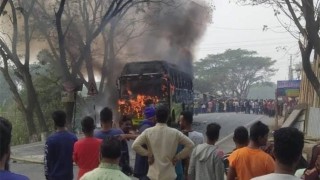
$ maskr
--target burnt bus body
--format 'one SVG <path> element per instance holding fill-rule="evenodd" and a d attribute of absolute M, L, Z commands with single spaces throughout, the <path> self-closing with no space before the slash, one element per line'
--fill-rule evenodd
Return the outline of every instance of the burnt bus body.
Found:
<path fill-rule="evenodd" d="M 118 80 L 119 99 L 118 104 L 118 108 L 121 115 L 129 115 L 133 117 L 133 123 L 136 127 L 144 119 L 143 112 L 146 106 L 153 106 L 164 105 L 168 107 L 170 111 L 170 118 L 167 124 L 172 125 L 176 124 L 178 118 L 181 111 L 186 110 L 193 111 L 193 89 L 192 76 L 180 70 L 177 66 L 164 61 L 160 61 L 135 62 L 127 63 L 124 67 L 121 75 Z"/>

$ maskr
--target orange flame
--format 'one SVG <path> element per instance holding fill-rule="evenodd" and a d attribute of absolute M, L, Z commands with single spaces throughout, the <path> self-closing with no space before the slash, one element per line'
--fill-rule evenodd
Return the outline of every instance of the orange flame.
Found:
<path fill-rule="evenodd" d="M 138 118 L 143 118 L 143 112 L 146 106 L 145 102 L 148 100 L 153 100 L 151 101 L 155 104 L 159 102 L 159 100 L 157 96 L 151 97 L 153 96 L 137 95 L 136 98 L 131 99 L 127 100 L 118 100 L 119 110 L 119 112 L 123 115 L 132 115 Z"/>

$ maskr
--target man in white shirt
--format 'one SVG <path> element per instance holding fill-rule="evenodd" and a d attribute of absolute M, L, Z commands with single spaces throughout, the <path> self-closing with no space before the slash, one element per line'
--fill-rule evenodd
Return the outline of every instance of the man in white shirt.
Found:
<path fill-rule="evenodd" d="M 282 128 L 274 132 L 274 149 L 275 163 L 276 161 L 275 168 L 275 172 L 270 174 L 254 178 L 251 180 L 299 180 L 299 178 L 294 176 L 295 171 L 302 154 L 302 150 L 304 145 L 304 134 L 295 128 L 291 127 L 285 127 L 287 128 Z"/>
<path fill-rule="evenodd" d="M 147 177 L 151 179 L 164 180 L 172 180 L 176 178 L 175 165 L 176 162 L 189 156 L 192 150 L 194 143 L 186 136 L 181 132 L 175 129 L 168 127 L 166 124 L 169 114 L 169 112 L 167 108 L 163 106 L 157 108 L 156 112 L 156 116 L 157 124 L 153 127 L 147 129 L 140 135 L 137 138 L 132 145 L 132 149 L 142 156 L 148 156 L 149 164 L 149 168 L 148 172 Z M 176 153 L 179 144 L 181 144 L 185 147 L 178 153 Z M 146 144 L 148 149 L 145 149 L 142 145 Z"/>

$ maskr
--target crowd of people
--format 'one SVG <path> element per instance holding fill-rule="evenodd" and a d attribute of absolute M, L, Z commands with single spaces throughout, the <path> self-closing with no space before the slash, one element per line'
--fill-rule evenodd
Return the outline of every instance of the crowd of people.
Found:
<path fill-rule="evenodd" d="M 278 111 L 279 113 L 283 111 L 283 104 L 282 102 L 278 102 L 278 106 L 276 106 L 276 104 L 275 100 L 271 99 L 240 99 L 242 100 L 235 99 L 221 100 L 217 100 L 213 99 L 206 102 L 202 102 L 196 101 L 194 103 L 194 113 L 196 114 L 203 113 L 224 112 L 232 112 L 250 114 L 264 114 L 269 116 L 272 117 L 275 115 L 276 107 L 278 107 Z"/>
<path fill-rule="evenodd" d="M 84 117 L 81 122 L 82 130 L 84 137 L 80 139 L 66 129 L 66 114 L 62 111 L 53 111 L 52 118 L 57 131 L 49 136 L 45 144 L 45 179 L 50 180 L 73 180 L 73 163 L 80 167 L 76 178 L 82 180 L 126 180 L 133 176 L 141 180 L 186 180 L 222 180 L 226 177 L 230 180 L 268 180 L 279 179 L 294 180 L 302 178 L 294 176 L 301 158 L 304 144 L 304 134 L 293 127 L 281 128 L 273 133 L 274 143 L 272 151 L 267 151 L 266 148 L 269 132 L 268 126 L 259 121 L 250 126 L 250 132 L 242 126 L 235 129 L 233 139 L 236 147 L 232 152 L 224 153 L 216 144 L 222 127 L 216 123 L 207 124 L 205 135 L 192 129 L 193 113 L 186 111 L 182 112 L 179 118 L 180 130 L 166 126 L 169 115 L 168 108 L 162 107 L 147 107 L 144 112 L 145 119 L 141 124 L 137 133 L 132 133 L 132 123 L 130 117 L 125 116 L 120 119 L 119 128 L 113 127 L 113 114 L 111 109 L 107 107 L 101 110 L 100 115 L 101 129 L 97 131 L 92 117 Z M 10 155 L 11 123 L 7 120 L 0 117 L 0 180 L 26 180 L 28 177 L 10 172 L 8 163 Z M 131 148 L 136 152 L 136 159 L 134 167 L 130 167 L 129 148 L 127 141 L 134 140 Z M 308 170 L 302 175 L 306 177 L 315 172 L 319 172 L 320 158 L 314 162 L 314 171 Z"/>
<path fill-rule="evenodd" d="M 274 117 L 277 109 L 279 116 L 285 116 L 286 113 L 290 113 L 298 103 L 297 99 L 294 97 L 282 97 L 277 101 L 273 99 L 241 99 L 239 100 L 235 98 L 233 99 L 213 99 L 206 101 L 200 101 L 198 100 L 194 101 L 194 114 L 196 115 L 200 113 L 228 112 L 232 112 L 250 114 L 262 114 L 267 115 L 270 117 Z"/>

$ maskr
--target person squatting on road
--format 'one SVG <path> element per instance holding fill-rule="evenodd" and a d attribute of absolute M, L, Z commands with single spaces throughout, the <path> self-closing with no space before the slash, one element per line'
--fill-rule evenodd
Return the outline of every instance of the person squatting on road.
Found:
<path fill-rule="evenodd" d="M 52 113 L 52 119 L 54 120 L 54 124 L 56 128 L 56 132 L 49 136 L 45 144 L 45 154 L 44 158 L 45 172 L 45 176 L 47 180 L 73 180 L 73 159 L 72 159 L 74 143 L 77 141 L 77 137 L 66 129 L 66 112 L 58 110 Z"/>

